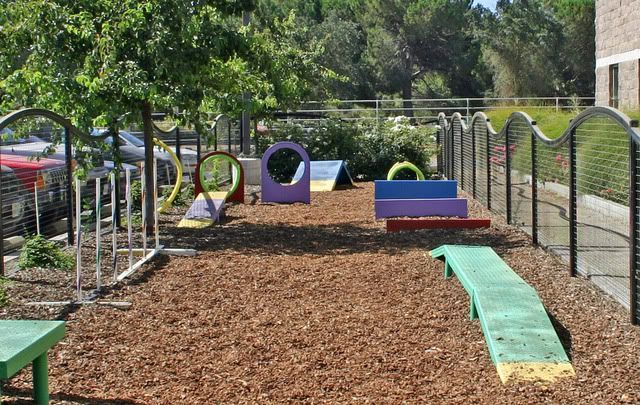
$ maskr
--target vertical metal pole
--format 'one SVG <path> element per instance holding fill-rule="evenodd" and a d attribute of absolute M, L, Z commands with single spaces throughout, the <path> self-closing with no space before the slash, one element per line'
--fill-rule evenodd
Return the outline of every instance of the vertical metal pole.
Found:
<path fill-rule="evenodd" d="M 128 243 L 128 252 L 129 266 L 129 270 L 132 268 L 133 264 L 132 239 L 132 216 L 131 185 L 131 176 L 130 169 L 127 168 L 125 173 L 126 183 L 126 189 L 127 215 L 127 221 Z"/>
<path fill-rule="evenodd" d="M 231 122 L 229 119 L 228 124 L 228 153 L 232 153 L 231 147 L 232 149 L 231 142 Z"/>
<path fill-rule="evenodd" d="M 199 161 L 201 157 L 201 136 L 199 132 L 197 132 L 196 141 L 196 147 L 197 161 Z"/>
<path fill-rule="evenodd" d="M 537 140 L 534 132 L 532 130 L 531 135 L 531 172 L 532 170 L 531 176 L 532 186 L 531 190 L 532 196 L 532 240 L 535 245 L 539 244 L 538 243 L 538 207 L 537 200 L 538 196 L 537 183 Z"/>
<path fill-rule="evenodd" d="M 158 195 L 157 178 L 158 180 L 157 171 L 157 159 L 154 159 L 154 164 L 153 169 L 155 182 L 154 187 L 154 196 L 153 194 L 154 202 L 154 222 L 155 244 L 155 250 L 159 249 L 159 224 L 158 201 Z"/>
<path fill-rule="evenodd" d="M 451 180 L 455 179 L 455 146 L 453 132 L 453 125 L 449 124 L 448 130 L 449 134 L 449 144 L 450 148 L 449 152 L 450 158 L 450 175 L 449 180 Z"/>
<path fill-rule="evenodd" d="M 470 109 L 470 101 L 468 97 L 466 100 L 466 117 L 467 123 L 469 123 Z"/>
<path fill-rule="evenodd" d="M 491 193 L 492 189 L 491 184 L 491 170 L 490 147 L 490 134 L 489 129 L 487 124 L 486 133 L 486 164 L 487 170 L 486 177 L 487 185 L 487 208 L 491 211 Z"/>
<path fill-rule="evenodd" d="M 74 241 L 73 220 L 73 175 L 72 158 L 73 160 L 70 135 L 70 128 L 66 126 L 64 130 L 65 136 L 65 154 L 66 174 L 67 178 L 66 187 L 67 228 L 67 245 L 73 245 Z"/>
<path fill-rule="evenodd" d="M 113 142 L 113 154 L 115 161 L 114 170 L 114 174 L 115 202 L 115 217 L 114 221 L 118 228 L 122 226 L 121 219 L 121 198 L 120 191 L 121 179 L 120 174 L 122 167 L 120 156 L 119 146 L 119 142 Z M 115 132 L 115 137 L 117 140 L 119 131 L 116 127 Z"/>
<path fill-rule="evenodd" d="M 241 120 L 240 152 L 246 155 L 250 154 L 251 141 L 250 134 L 250 119 L 251 97 L 251 93 L 247 92 L 243 92 L 243 104 L 244 104 L 242 113 Z M 243 11 L 242 16 L 242 25 L 247 27 L 250 23 L 251 19 L 251 11 Z"/>
<path fill-rule="evenodd" d="M 556 112 L 560 111 L 559 110 L 559 99 L 557 96 L 555 100 L 556 106 Z"/>
<path fill-rule="evenodd" d="M 77 301 L 82 301 L 82 295 L 81 282 L 82 284 L 81 266 L 82 262 L 81 257 L 81 232 L 82 234 L 81 225 L 81 184 L 79 179 L 76 179 L 76 192 L 75 196 L 76 208 L 76 289 Z"/>
<path fill-rule="evenodd" d="M 217 123 L 216 121 L 214 128 L 214 150 L 217 151 L 218 149 L 218 128 Z"/>
<path fill-rule="evenodd" d="M 116 176 L 115 172 L 111 172 L 111 188 L 112 218 L 112 262 L 113 276 L 113 280 L 116 281 L 117 277 L 117 227 L 115 222 L 116 210 Z"/>
<path fill-rule="evenodd" d="M 509 136 L 510 122 L 506 123 L 505 140 L 505 173 L 506 195 L 506 220 L 509 225 L 512 221 L 511 202 L 512 198 L 511 191 L 511 164 L 510 159 L 509 140 Z"/>
<path fill-rule="evenodd" d="M 146 212 L 147 214 L 146 203 L 147 196 L 146 189 L 146 171 L 148 170 L 143 163 L 141 166 L 142 177 L 141 178 L 141 198 L 142 220 L 142 227 L 141 225 L 142 233 L 143 253 L 143 257 L 145 257 L 147 253 L 147 229 Z"/>
<path fill-rule="evenodd" d="M 1 277 L 5 276 L 4 259 L 4 242 L 3 244 L 4 238 L 4 233 L 3 228 L 4 228 L 2 211 L 3 203 L 2 194 L 0 191 L 0 277 Z M 3 174 L 0 174 L 0 179 L 2 175 Z"/>
<path fill-rule="evenodd" d="M 39 207 L 38 198 L 39 200 L 38 189 L 38 185 L 36 181 L 34 184 L 34 191 L 35 209 L 35 213 L 36 225 L 37 235 L 41 234 L 40 228 Z"/>
<path fill-rule="evenodd" d="M 637 201 L 638 201 L 638 189 L 637 185 L 638 179 L 638 160 L 637 158 L 638 146 L 634 140 L 630 138 L 629 150 L 630 150 L 629 162 L 630 168 L 630 194 L 629 198 L 630 224 L 630 255 L 629 259 L 630 279 L 630 320 L 632 325 L 637 325 L 640 320 L 638 314 L 638 261 L 638 243 L 639 221 Z"/>
<path fill-rule="evenodd" d="M 175 129 L 176 139 L 176 156 L 179 158 L 177 159 L 181 159 L 181 139 L 180 130 L 178 126 L 177 125 Z"/>
<path fill-rule="evenodd" d="M 96 289 L 98 292 L 101 288 L 101 179 L 98 177 L 95 184 L 96 206 L 96 224 L 95 228 L 96 244 Z"/>
<path fill-rule="evenodd" d="M 464 141 L 463 136 L 464 132 L 462 127 L 462 123 L 460 121 L 460 176 L 460 186 L 462 190 L 465 190 L 464 175 Z"/>
<path fill-rule="evenodd" d="M 471 136 L 472 144 L 472 193 L 474 200 L 476 197 L 476 164 L 477 166 L 476 157 L 476 141 L 475 130 L 473 126 L 471 128 L 471 132 L 472 138 Z"/>
<path fill-rule="evenodd" d="M 577 155 L 576 150 L 576 138 L 575 129 L 572 129 L 569 139 L 570 180 L 570 205 L 569 209 L 570 213 L 570 244 L 569 248 L 570 258 L 570 276 L 576 276 L 577 272 L 577 180 L 577 166 L 576 159 Z"/>

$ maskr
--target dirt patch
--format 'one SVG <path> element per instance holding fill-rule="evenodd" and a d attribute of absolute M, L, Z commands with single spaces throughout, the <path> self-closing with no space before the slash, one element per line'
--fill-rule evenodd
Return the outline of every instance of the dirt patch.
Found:
<path fill-rule="evenodd" d="M 68 336 L 50 353 L 50 386 L 54 403 L 176 403 L 321 401 L 336 402 L 516 402 L 603 403 L 640 401 L 637 359 L 640 329 L 629 325 L 627 312 L 583 278 L 569 278 L 567 268 L 553 256 L 532 245 L 526 235 L 496 218 L 490 230 L 430 230 L 386 235 L 383 221 L 373 220 L 373 185 L 367 182 L 351 190 L 312 194 L 312 205 L 260 204 L 257 193 L 247 195 L 247 204 L 231 206 L 222 225 L 198 232 L 174 227 L 178 213 L 164 219 L 163 245 L 199 249 L 197 258 L 163 257 L 145 267 L 134 279 L 109 291 L 105 298 L 132 302 L 129 311 L 88 305 L 55 316 L 67 319 Z M 490 245 L 525 279 L 538 290 L 571 356 L 578 376 L 552 385 L 528 384 L 502 386 L 491 360 L 478 322 L 468 320 L 469 297 L 456 279 L 443 280 L 443 265 L 430 259 L 427 251 L 445 243 Z M 30 370 L 23 371 L 4 386 L 6 403 L 15 403 L 31 394 Z M 22 317 L 19 303 L 14 303 L 2 317 Z M 472 215 L 485 218 L 490 214 L 472 202 Z"/>

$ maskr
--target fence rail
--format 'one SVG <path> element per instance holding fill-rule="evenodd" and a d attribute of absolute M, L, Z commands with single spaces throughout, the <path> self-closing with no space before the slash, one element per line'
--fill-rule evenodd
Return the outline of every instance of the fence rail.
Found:
<path fill-rule="evenodd" d="M 482 112 L 475 113 L 468 124 L 459 112 L 448 117 L 445 113 L 438 114 L 438 169 L 446 178 L 459 180 L 460 187 L 494 212 L 504 216 L 508 223 L 518 226 L 530 235 L 535 243 L 545 246 L 567 262 L 572 276 L 579 274 L 586 277 L 629 309 L 632 324 L 640 324 L 640 309 L 638 305 L 640 294 L 640 197 L 638 168 L 640 164 L 638 121 L 632 120 L 620 111 L 606 107 L 589 107 L 576 116 L 565 131 L 557 138 L 548 138 L 528 114 L 520 112 L 511 113 L 500 133 L 494 130 L 488 117 Z"/>

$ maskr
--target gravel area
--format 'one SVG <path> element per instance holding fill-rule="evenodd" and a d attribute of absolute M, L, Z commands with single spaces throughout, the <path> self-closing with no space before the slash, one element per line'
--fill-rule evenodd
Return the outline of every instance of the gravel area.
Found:
<path fill-rule="evenodd" d="M 383 221 L 374 221 L 372 183 L 360 183 L 355 189 L 312 194 L 312 205 L 260 204 L 257 191 L 249 194 L 245 205 L 229 206 L 224 224 L 198 232 L 174 227 L 183 209 L 163 217 L 163 243 L 171 247 L 196 248 L 197 257 L 161 257 L 147 265 L 128 282 L 110 288 L 101 299 L 131 302 L 129 310 L 88 304 L 54 313 L 27 310 L 28 282 L 16 277 L 11 284 L 12 305 L 0 311 L 0 318 L 59 318 L 67 320 L 68 336 L 50 352 L 50 388 L 53 403 L 158 404 L 196 403 L 298 402 L 555 403 L 636 403 L 640 401 L 640 366 L 637 353 L 640 346 L 640 328 L 629 325 L 628 312 L 585 279 L 569 277 L 567 267 L 546 251 L 532 246 L 528 236 L 497 218 L 489 230 L 431 230 L 385 234 Z M 572 360 L 578 376 L 552 384 L 527 383 L 503 386 L 490 359 L 479 323 L 468 319 L 469 297 L 456 279 L 443 279 L 443 265 L 427 256 L 429 250 L 445 243 L 491 245 L 513 269 L 537 289 Z M 29 368 L 3 385 L 5 404 L 22 403 L 32 393 Z M 470 213 L 481 218 L 491 215 L 473 202 Z"/>

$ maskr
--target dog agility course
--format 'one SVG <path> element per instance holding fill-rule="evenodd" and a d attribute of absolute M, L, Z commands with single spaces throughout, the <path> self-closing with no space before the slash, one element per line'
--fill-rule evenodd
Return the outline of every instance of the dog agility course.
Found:
<path fill-rule="evenodd" d="M 115 300 L 132 302 L 128 310 L 99 306 L 78 306 L 66 315 L 66 337 L 49 351 L 49 382 L 51 403 L 179 403 L 321 401 L 338 402 L 498 402 L 613 403 L 638 400 L 636 352 L 640 344 L 640 331 L 628 322 L 626 311 L 582 278 L 570 278 L 559 260 L 532 245 L 524 234 L 495 217 L 491 228 L 467 230 L 453 229 L 386 234 L 384 221 L 374 221 L 374 183 L 358 183 L 354 189 L 312 194 L 311 204 L 263 204 L 247 199 L 246 204 L 229 204 L 222 223 L 198 230 L 177 227 L 187 208 L 171 208 L 161 218 L 161 240 L 165 246 L 196 248 L 197 257 L 158 256 L 133 275 L 129 283 L 107 294 Z M 576 375 L 553 382 L 523 382 L 502 384 L 479 320 L 469 320 L 469 296 L 459 277 L 443 278 L 443 264 L 428 255 L 433 249 L 452 244 L 491 246 L 499 257 L 538 294 Z M 32 396 L 31 369 L 25 369 L 3 385 L 4 400 L 10 404 Z M 55 319 L 59 315 L 54 308 L 14 305 L 2 310 L 3 318 Z M 24 275 L 9 286 L 13 300 L 32 293 L 36 275 Z M 469 199 L 469 216 L 489 218 L 491 214 Z"/>

